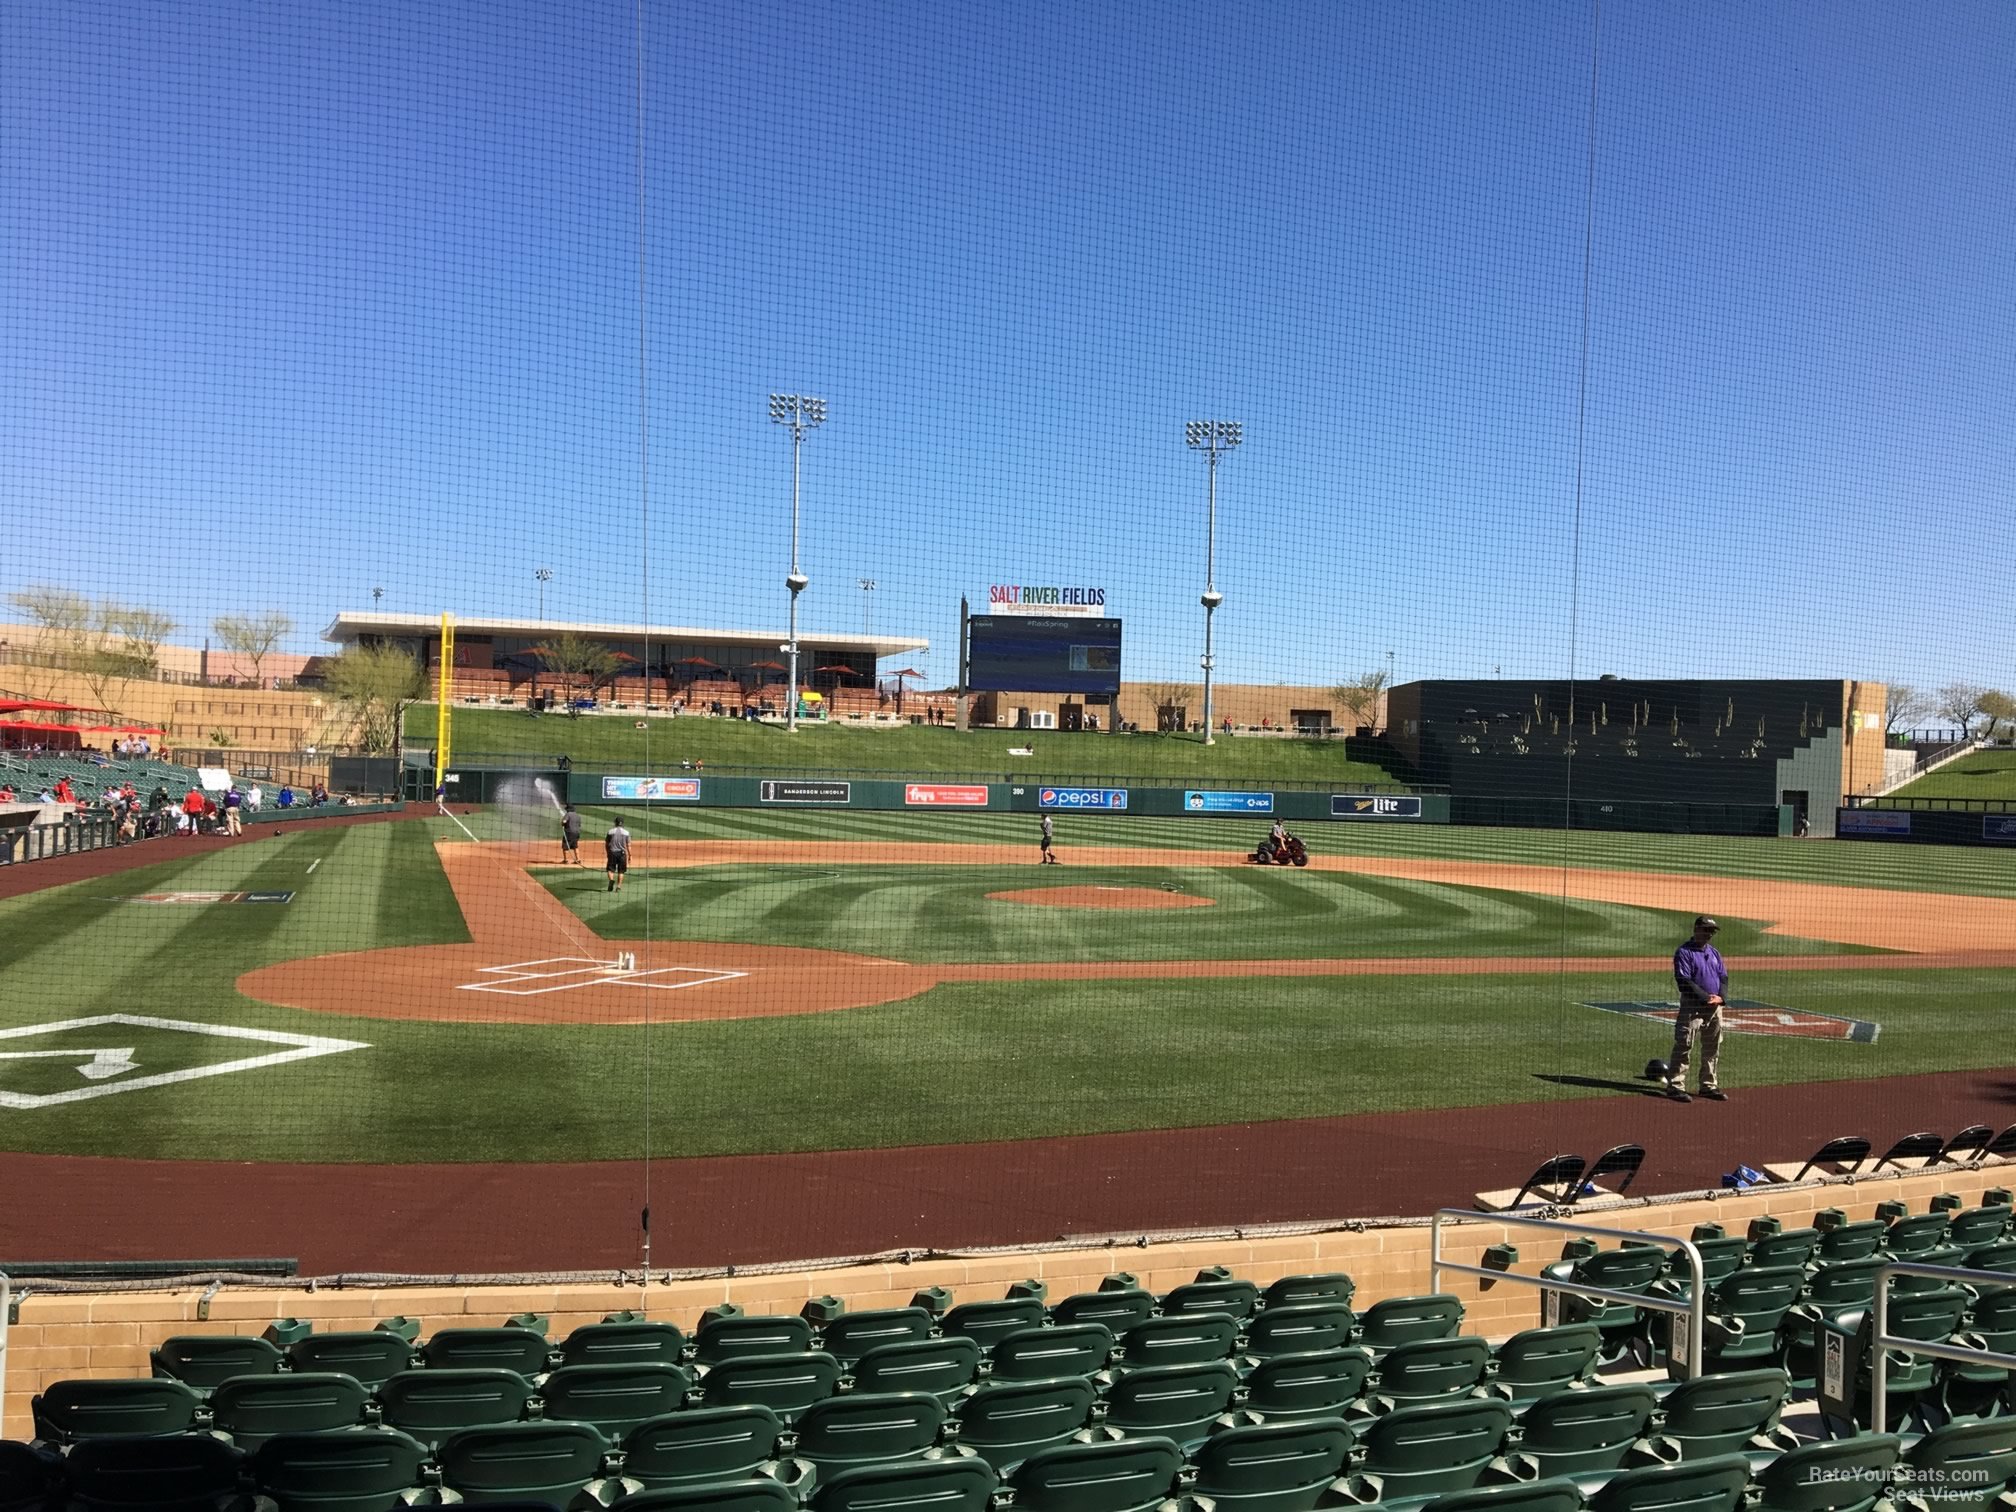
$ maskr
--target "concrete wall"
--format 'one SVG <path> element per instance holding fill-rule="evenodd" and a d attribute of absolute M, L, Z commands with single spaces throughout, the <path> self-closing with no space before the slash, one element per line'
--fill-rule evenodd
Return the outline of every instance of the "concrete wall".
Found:
<path fill-rule="evenodd" d="M 1045 1280 L 1051 1300 L 1094 1288 L 1105 1275 L 1125 1269 L 1158 1293 L 1190 1280 L 1201 1266 L 1220 1264 L 1263 1285 L 1286 1274 L 1342 1270 L 1357 1281 L 1356 1305 L 1429 1290 L 1429 1227 L 1418 1223 L 1333 1232 L 1064 1249 L 655 1284 L 643 1293 L 636 1284 L 450 1285 L 400 1288 L 220 1289 L 202 1318 L 202 1290 L 32 1293 L 20 1302 L 18 1323 L 8 1333 L 6 1388 L 0 1433 L 15 1439 L 30 1436 L 29 1401 L 45 1384 L 66 1377 L 147 1375 L 149 1350 L 174 1334 L 257 1334 L 278 1317 L 310 1319 L 320 1331 L 370 1328 L 380 1317 L 417 1316 L 425 1334 L 442 1327 L 494 1323 L 524 1310 L 549 1315 L 554 1338 L 621 1308 L 638 1308 L 690 1331 L 708 1306 L 732 1300 L 751 1313 L 795 1312 L 809 1296 L 834 1294 L 855 1311 L 906 1304 L 919 1289 L 943 1285 L 961 1302 L 1001 1296 L 1015 1279 Z M 1882 1200 L 1903 1199 L 1918 1213 L 1940 1192 L 1956 1193 L 1971 1207 L 1983 1191 L 2016 1178 L 2016 1166 L 1999 1166 L 1764 1189 L 1654 1204 L 1628 1202 L 1589 1209 L 1587 1221 L 1684 1237 L 1699 1223 L 1714 1221 L 1739 1234 L 1755 1216 L 1775 1215 L 1787 1228 L 1805 1226 L 1821 1208 L 1842 1207 L 1852 1219 L 1869 1218 Z M 1467 1330 L 1498 1340 L 1539 1322 L 1537 1289 L 1502 1281 L 1483 1291 L 1465 1278 L 1448 1277 L 1446 1289 L 1464 1299 Z M 1559 1257 L 1561 1239 L 1479 1215 L 1444 1246 L 1447 1259 L 1477 1265 L 1486 1246 L 1508 1241 L 1519 1246 L 1524 1275 Z"/>

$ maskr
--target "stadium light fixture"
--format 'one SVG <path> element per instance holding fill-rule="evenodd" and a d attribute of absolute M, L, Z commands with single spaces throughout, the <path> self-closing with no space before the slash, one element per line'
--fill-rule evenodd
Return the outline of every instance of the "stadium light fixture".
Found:
<path fill-rule="evenodd" d="M 878 587 L 876 580 L 866 577 L 858 579 L 859 586 L 863 592 L 864 639 L 871 635 L 870 621 L 870 611 L 871 595 Z"/>
<path fill-rule="evenodd" d="M 808 396 L 773 393 L 769 397 L 769 412 L 771 421 L 791 428 L 793 450 L 793 477 L 791 531 L 791 569 L 786 584 L 790 597 L 790 623 L 788 648 L 789 680 L 787 731 L 796 733 L 799 698 L 799 667 L 798 598 L 810 581 L 799 569 L 800 483 L 800 455 L 805 432 L 826 422 L 826 408 L 824 399 Z"/>
<path fill-rule="evenodd" d="M 1215 744 L 1212 710 L 1212 682 L 1215 663 L 1213 648 L 1213 616 L 1225 597 L 1215 589 L 1215 482 L 1217 465 L 1222 455 L 1243 442 L 1243 426 L 1241 422 L 1206 420 L 1187 422 L 1185 429 L 1186 445 L 1207 455 L 1209 477 L 1207 521 L 1207 587 L 1199 599 L 1206 612 L 1204 649 L 1200 664 L 1203 672 L 1203 712 L 1204 744 Z"/>
<path fill-rule="evenodd" d="M 535 568 L 534 576 L 538 584 L 538 618 L 543 623 L 544 619 L 543 600 L 546 583 L 552 579 L 553 573 L 551 569 L 542 566 Z"/>

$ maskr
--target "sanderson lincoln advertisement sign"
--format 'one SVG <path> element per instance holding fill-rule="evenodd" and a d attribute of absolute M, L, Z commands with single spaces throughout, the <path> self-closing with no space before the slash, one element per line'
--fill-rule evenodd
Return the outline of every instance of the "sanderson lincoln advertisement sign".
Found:
<path fill-rule="evenodd" d="M 987 613 L 999 615 L 1065 615 L 1106 616 L 1106 591 L 1103 587 L 997 584 L 989 587 Z"/>

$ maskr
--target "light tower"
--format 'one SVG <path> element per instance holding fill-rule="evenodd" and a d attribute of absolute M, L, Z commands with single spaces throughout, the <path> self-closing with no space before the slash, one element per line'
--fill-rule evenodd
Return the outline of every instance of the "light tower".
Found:
<path fill-rule="evenodd" d="M 798 600 L 809 581 L 799 567 L 800 456 L 805 433 L 823 424 L 826 418 L 825 401 L 820 398 L 790 394 L 771 394 L 769 400 L 771 421 L 790 427 L 793 444 L 793 475 L 791 533 L 791 565 L 786 584 L 790 597 L 790 624 L 787 650 L 789 666 L 789 699 L 786 730 L 796 732 L 799 697 L 798 668 L 799 661 Z"/>
<path fill-rule="evenodd" d="M 1215 485 L 1216 471 L 1221 455 L 1240 444 L 1243 439 L 1243 423 L 1206 420 L 1188 422 L 1185 429 L 1187 446 L 1206 454 L 1208 465 L 1207 558 L 1207 586 L 1199 599 L 1206 612 L 1204 650 L 1202 657 L 1204 744 L 1209 745 L 1216 743 L 1212 717 L 1213 639 L 1213 614 L 1224 598 L 1215 588 Z"/>

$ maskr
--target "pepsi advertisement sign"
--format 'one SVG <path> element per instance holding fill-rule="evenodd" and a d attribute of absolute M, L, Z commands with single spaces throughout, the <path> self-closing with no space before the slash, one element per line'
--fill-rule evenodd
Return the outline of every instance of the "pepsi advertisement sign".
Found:
<path fill-rule="evenodd" d="M 1184 807 L 1187 812 L 1204 813 L 1272 813 L 1274 808 L 1274 795 L 1270 792 L 1186 791 L 1184 795 Z"/>
<path fill-rule="evenodd" d="M 1116 789 L 1065 787 L 1046 787 L 1038 789 L 1039 807 L 1043 809 L 1096 810 L 1126 810 L 1128 806 L 1128 789 Z"/>

